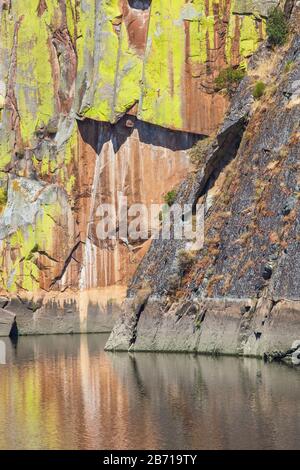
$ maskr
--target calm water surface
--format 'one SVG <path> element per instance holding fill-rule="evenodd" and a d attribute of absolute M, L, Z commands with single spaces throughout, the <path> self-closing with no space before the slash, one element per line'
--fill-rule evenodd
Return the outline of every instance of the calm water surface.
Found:
<path fill-rule="evenodd" d="M 291 449 L 300 449 L 300 372 L 275 364 L 267 365 L 254 359 L 214 358 L 200 356 L 169 354 L 148 354 L 106 353 L 103 349 L 107 339 L 106 335 L 22 337 L 15 346 L 7 338 L 7 366 L 0 365 L 0 449 L 232 449 Z"/>

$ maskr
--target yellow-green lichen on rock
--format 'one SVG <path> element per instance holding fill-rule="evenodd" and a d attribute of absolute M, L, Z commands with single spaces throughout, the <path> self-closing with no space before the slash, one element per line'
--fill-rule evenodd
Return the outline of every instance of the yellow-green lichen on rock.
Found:
<path fill-rule="evenodd" d="M 216 62 L 214 67 L 219 68 L 231 62 L 236 41 L 240 40 L 239 55 L 234 61 L 242 61 L 257 48 L 262 35 L 261 16 L 266 10 L 259 1 L 217 0 L 196 0 L 187 2 L 183 0 L 152 0 L 146 21 L 136 26 L 137 32 L 132 32 L 132 25 L 141 14 L 125 0 L 89 1 L 69 1 L 47 0 L 42 4 L 47 7 L 40 10 L 40 0 L 27 0 L 25 9 L 23 1 L 17 0 L 11 3 L 11 9 L 1 11 L 1 36 L 0 55 L 4 65 L 0 65 L 0 108 L 4 106 L 6 86 L 14 95 L 19 123 L 20 138 L 25 146 L 31 146 L 36 128 L 62 112 L 60 101 L 59 89 L 69 72 L 62 69 L 53 37 L 66 30 L 76 51 L 77 68 L 76 89 L 72 108 L 82 116 L 101 121 L 115 122 L 138 102 L 138 118 L 151 123 L 170 128 L 197 131 L 197 123 L 190 130 L 183 111 L 189 96 L 190 76 L 202 86 L 202 69 L 199 77 L 199 67 Z M 138 48 L 131 39 L 140 35 L 146 38 L 146 44 Z M 6 166 L 8 149 L 1 150 L 2 166 Z M 220 36 L 226 35 L 224 58 L 220 45 Z M 218 58 L 214 51 L 221 49 Z M 74 86 L 70 77 L 69 89 Z M 12 51 L 10 63 L 6 59 Z M 188 72 L 186 67 L 187 63 L 192 67 Z"/>
<path fill-rule="evenodd" d="M 80 14 L 79 29 L 87 33 L 87 46 L 80 36 L 77 42 L 79 63 L 77 89 L 85 90 L 80 111 L 81 115 L 98 120 L 113 122 L 138 102 L 138 117 L 142 120 L 169 128 L 197 131 L 196 126 L 192 129 L 187 129 L 183 114 L 184 103 L 188 98 L 185 64 L 187 60 L 194 65 L 193 79 L 197 79 L 197 67 L 210 61 L 212 53 L 219 48 L 218 35 L 226 34 L 226 61 L 230 64 L 234 58 L 234 66 L 238 60 L 242 62 L 256 50 L 262 38 L 263 29 L 262 25 L 263 19 L 258 15 L 256 6 L 255 14 L 245 15 L 238 13 L 238 22 L 236 12 L 242 12 L 243 8 L 235 1 L 220 2 L 215 0 L 196 0 L 190 3 L 184 0 L 170 1 L 152 0 L 151 4 L 147 29 L 147 42 L 143 58 L 139 55 L 129 41 L 127 28 L 123 17 L 122 2 L 112 0 L 100 5 L 96 2 L 96 12 L 94 33 L 86 16 L 87 6 L 84 1 L 82 5 L 83 10 Z M 232 57 L 232 49 L 236 40 L 240 41 L 240 46 L 235 53 L 238 57 Z M 89 77 L 84 69 L 87 63 L 93 63 L 93 70 Z M 217 60 L 217 68 L 222 66 L 222 60 Z"/>
<path fill-rule="evenodd" d="M 48 8 L 41 17 L 37 14 L 38 0 L 28 0 L 26 3 L 26 9 L 24 12 L 24 3 L 19 1 L 12 3 L 12 17 L 18 19 L 19 23 L 19 28 L 16 33 L 16 44 L 15 48 L 16 58 L 15 81 L 15 92 L 20 120 L 21 131 L 22 139 L 26 145 L 29 145 L 35 131 L 36 126 L 41 122 L 48 122 L 57 110 L 54 94 L 54 83 L 53 72 L 51 64 L 51 51 L 50 26 L 55 16 L 59 11 L 54 5 L 53 1 L 47 3 Z"/>
<path fill-rule="evenodd" d="M 151 7 L 151 12 L 149 25 L 147 46 L 145 54 L 145 59 L 143 77 L 143 83 L 141 103 L 138 115 L 140 119 L 159 125 L 164 125 L 167 121 L 169 127 L 179 129 L 183 127 L 181 108 L 182 78 L 184 71 L 185 49 L 185 36 L 181 14 L 185 2 L 181 1 L 173 2 L 169 0 L 162 1 L 158 0 L 153 0 Z"/>
<path fill-rule="evenodd" d="M 0 281 L 0 289 L 14 292 L 21 288 L 32 293 L 40 287 L 41 275 L 41 269 L 47 270 L 47 266 L 42 266 L 39 256 L 43 255 L 52 268 L 55 259 L 59 260 L 65 256 L 64 249 L 62 249 L 62 254 L 56 252 L 55 245 L 60 228 L 68 225 L 68 220 L 73 219 L 64 194 L 58 187 L 44 185 L 25 178 L 12 178 L 9 183 L 7 199 L 7 203 L 2 216 L 0 230 L 0 258 L 2 267 Z"/>
<path fill-rule="evenodd" d="M 78 216 L 79 207 L 88 212 L 86 205 L 91 196 L 94 159 L 91 155 L 99 150 L 94 141 L 93 123 L 83 139 L 78 129 L 77 120 L 103 121 L 114 124 L 128 111 L 142 121 L 167 128 L 208 135 L 215 131 L 227 109 L 228 98 L 214 92 L 214 81 L 220 70 L 230 65 L 246 64 L 247 58 L 256 50 L 265 34 L 264 20 L 268 8 L 277 2 L 225 0 L 154 0 L 145 3 L 142 9 L 139 2 L 124 0 L 15 0 L 0 4 L 0 230 L 1 288 L 15 292 L 18 288 L 32 291 L 41 287 L 41 278 L 46 275 L 39 263 L 40 252 L 48 253 L 52 277 L 62 270 L 55 267 L 55 240 L 59 240 L 66 250 L 58 256 L 62 260 L 66 260 L 77 236 L 73 223 L 75 218 L 78 226 L 86 220 L 86 214 Z M 85 137 L 90 149 L 80 156 L 78 149 Z"/>
<path fill-rule="evenodd" d="M 1 215 L 5 208 L 7 201 L 7 191 L 6 187 L 1 185 L 0 187 L 0 215 Z M 2 182 L 2 181 L 1 174 L 0 179 L 0 185 Z"/>
<path fill-rule="evenodd" d="M 192 86 L 188 73 L 201 89 L 202 83 L 201 75 L 205 76 L 205 64 L 209 65 L 212 73 L 227 65 L 242 62 L 256 50 L 262 38 L 262 19 L 256 15 L 244 16 L 237 16 L 233 14 L 234 6 L 232 2 L 221 2 L 213 0 L 197 0 L 193 2 L 177 1 L 178 2 L 153 0 L 151 6 L 151 10 L 147 45 L 144 62 L 142 89 L 138 117 L 143 120 L 166 127 L 202 132 L 195 122 L 190 129 L 183 119 L 183 110 L 189 98 L 189 93 Z M 222 38 L 225 32 L 226 37 L 224 54 L 222 56 Z M 235 41 L 239 42 L 238 50 L 233 50 Z M 191 64 L 191 71 L 187 71 L 186 63 Z M 201 99 L 197 105 L 201 107 Z M 218 56 L 215 51 L 220 51 Z"/>
<path fill-rule="evenodd" d="M 83 58 L 87 57 L 88 62 L 93 56 L 93 70 L 91 75 L 92 79 L 88 78 L 88 88 L 82 104 L 81 114 L 92 119 L 104 121 L 115 122 L 118 116 L 122 115 L 138 101 L 140 96 L 140 82 L 142 75 L 142 60 L 129 43 L 127 28 L 122 20 L 122 9 L 120 0 L 113 0 L 103 3 L 96 2 L 96 9 L 95 28 L 92 41 L 89 28 L 86 23 L 86 18 L 83 13 L 81 31 L 88 31 L 88 53 L 83 52 L 86 46 L 84 42 L 80 40 L 78 44 L 79 64 L 79 71 L 82 76 L 88 76 L 87 71 L 81 71 L 84 64 Z"/>
<path fill-rule="evenodd" d="M 114 114 L 113 104 L 114 102 L 114 95 L 119 49 L 119 38 L 114 29 L 113 20 L 121 15 L 120 5 L 118 0 L 113 0 L 105 3 L 96 2 L 95 9 L 95 22 L 93 34 L 94 38 L 94 46 L 92 54 L 94 60 L 91 83 L 86 97 L 87 101 L 84 105 L 82 113 L 87 117 L 98 120 L 111 121 Z M 81 46 L 84 47 L 84 42 Z"/>

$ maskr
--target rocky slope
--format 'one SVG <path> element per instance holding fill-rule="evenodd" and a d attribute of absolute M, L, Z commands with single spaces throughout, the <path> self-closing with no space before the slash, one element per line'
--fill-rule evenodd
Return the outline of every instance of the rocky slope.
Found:
<path fill-rule="evenodd" d="M 186 250 L 185 242 L 174 240 L 168 241 L 156 240 L 141 264 L 130 288 L 121 319 L 116 325 L 107 345 L 107 349 L 143 351 L 147 350 L 182 351 L 282 357 L 296 350 L 300 336 L 300 316 L 299 227 L 300 213 L 299 196 L 300 192 L 299 166 L 300 144 L 300 2 L 288 2 L 286 6 L 291 12 L 290 26 L 291 32 L 288 44 L 274 51 L 264 43 L 250 61 L 247 77 L 242 81 L 216 138 L 206 149 L 199 170 L 182 184 L 178 196 L 178 202 L 207 202 L 204 249 L 198 251 L 186 269 L 181 266 L 182 250 Z M 261 100 L 253 100 L 253 88 L 260 79 L 268 86 Z"/>
<path fill-rule="evenodd" d="M 26 5 L 20 0 L 0 0 L 0 286 L 1 292 L 0 307 L 16 314 L 19 333 L 36 333 L 98 331 L 109 330 L 118 316 L 128 283 L 149 246 L 148 242 L 132 249 L 120 242 L 103 247 L 95 235 L 98 203 L 109 202 L 118 206 L 118 195 L 126 195 L 130 204 L 137 201 L 147 204 L 163 201 L 164 195 L 186 177 L 190 168 L 189 150 L 200 138 L 213 134 L 221 123 L 229 104 L 227 94 L 215 92 L 214 83 L 221 69 L 230 65 L 245 64 L 265 37 L 265 19 L 268 9 L 279 1 L 215 0 L 151 0 L 27 0 Z"/>

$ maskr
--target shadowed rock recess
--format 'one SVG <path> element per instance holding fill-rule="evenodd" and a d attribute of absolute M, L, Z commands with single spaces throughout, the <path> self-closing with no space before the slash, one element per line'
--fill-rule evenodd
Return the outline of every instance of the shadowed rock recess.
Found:
<path fill-rule="evenodd" d="M 300 181 L 298 177 L 299 132 L 299 2 L 231 0 L 140 0 L 27 0 L 0 0 L 0 334 L 38 334 L 111 331 L 115 326 L 106 348 L 128 350 L 172 350 L 259 355 L 285 353 L 300 336 L 299 308 L 298 233 Z M 119 240 L 107 244 L 99 243 L 96 231 L 99 204 L 110 203 L 118 209 L 120 197 L 126 196 L 129 203 L 162 203 L 166 194 L 176 188 L 179 202 L 206 202 L 205 245 L 185 272 L 180 269 L 179 252 L 186 249 L 184 242 L 155 240 L 129 243 Z M 271 50 L 266 43 L 266 23 L 269 10 L 280 3 L 290 21 L 290 35 L 286 45 Z M 224 68 L 245 68 L 246 75 L 234 94 L 216 90 L 216 79 Z M 205 150 L 197 167 L 191 160 L 190 151 L 201 139 Z M 264 96 L 255 102 L 252 95 L 255 84 L 261 79 L 267 86 Z"/>

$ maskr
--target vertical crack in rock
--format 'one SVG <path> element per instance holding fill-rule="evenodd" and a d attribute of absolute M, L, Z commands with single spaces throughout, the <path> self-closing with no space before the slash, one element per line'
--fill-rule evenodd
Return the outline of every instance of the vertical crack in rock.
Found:
<path fill-rule="evenodd" d="M 14 321 L 11 328 L 9 335 L 10 338 L 17 338 L 19 334 L 18 329 L 17 323 L 15 319 Z"/>
<path fill-rule="evenodd" d="M 11 111 L 11 115 L 10 120 L 11 129 L 15 134 L 15 150 L 18 151 L 18 149 L 23 148 L 20 126 L 20 115 L 18 109 L 18 105 L 15 92 L 16 81 L 17 65 L 18 33 L 23 19 L 22 15 L 16 23 L 14 28 L 13 43 L 10 59 L 7 82 L 6 102 L 7 108 Z"/>
<path fill-rule="evenodd" d="M 140 318 L 146 307 L 148 298 L 139 306 L 138 310 L 135 315 L 135 318 L 132 331 L 132 336 L 130 340 L 129 350 L 134 344 L 135 344 L 137 336 L 137 331 L 138 325 Z"/>
<path fill-rule="evenodd" d="M 57 276 L 53 280 L 50 285 L 50 289 L 51 288 L 62 279 L 67 270 L 68 267 L 73 258 L 74 253 L 76 252 L 78 248 L 83 242 L 81 241 L 79 241 L 72 249 L 69 255 L 64 263 L 63 269 L 62 269 L 61 273 Z"/>
<path fill-rule="evenodd" d="M 56 50 L 58 66 L 59 66 L 59 80 L 58 93 L 60 105 L 59 111 L 66 115 L 70 112 L 73 102 L 75 90 L 75 85 L 77 65 L 77 58 L 73 43 L 71 39 L 70 34 L 67 28 L 59 29 L 54 32 L 52 36 L 52 41 Z"/>
<path fill-rule="evenodd" d="M 47 5 L 46 0 L 40 0 L 37 8 L 37 13 L 39 17 L 43 16 L 43 15 L 48 8 Z"/>

